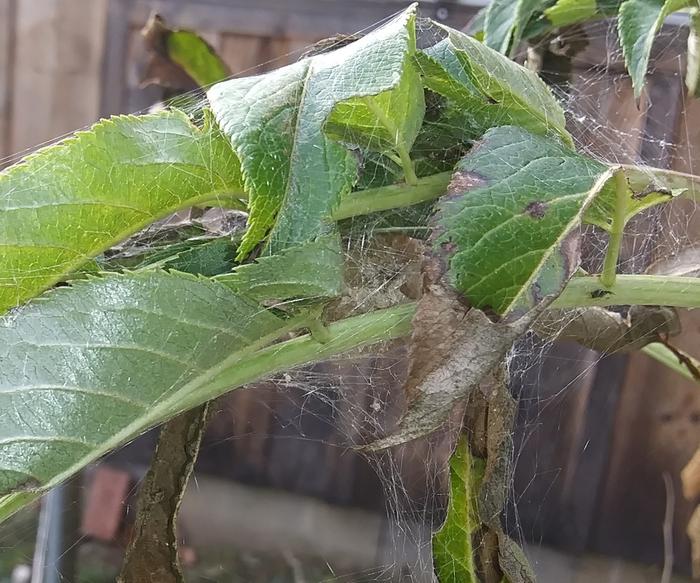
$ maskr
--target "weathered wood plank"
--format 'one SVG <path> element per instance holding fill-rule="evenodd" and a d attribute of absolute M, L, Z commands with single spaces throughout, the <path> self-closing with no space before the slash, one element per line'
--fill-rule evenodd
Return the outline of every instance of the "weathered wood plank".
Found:
<path fill-rule="evenodd" d="M 12 88 L 13 82 L 14 50 L 15 40 L 14 36 L 16 0 L 0 0 L 0 169 L 3 165 L 3 158 L 11 154 L 9 130 L 10 126 Z"/>
<path fill-rule="evenodd" d="M 220 30 L 232 33 L 265 36 L 300 38 L 326 37 L 335 34 L 352 34 L 382 21 L 406 7 L 408 3 L 404 3 L 393 0 L 354 0 L 350 2 L 339 2 L 331 0 L 255 0 L 203 0 L 186 2 L 170 0 L 161 0 L 157 3 L 147 0 L 137 0 L 131 13 L 132 24 L 137 25 L 145 20 L 152 9 L 158 9 L 171 24 L 198 30 Z M 455 28 L 462 28 L 476 11 L 475 7 L 467 6 L 455 1 L 421 2 L 421 16 L 433 17 Z"/>
<path fill-rule="evenodd" d="M 96 0 L 86 3 L 67 0 L 38 0 L 17 3 L 15 63 L 14 67 L 13 108 L 10 148 L 16 153 L 96 121 L 99 113 L 100 77 L 107 0 Z"/>

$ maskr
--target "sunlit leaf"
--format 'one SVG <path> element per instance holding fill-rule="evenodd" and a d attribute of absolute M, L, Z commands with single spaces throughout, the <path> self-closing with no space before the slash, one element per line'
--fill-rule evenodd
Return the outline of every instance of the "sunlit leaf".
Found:
<path fill-rule="evenodd" d="M 93 257 L 152 222 L 181 208 L 241 191 L 239 164 L 225 138 L 208 123 L 202 130 L 193 125 L 183 113 L 167 111 L 141 117 L 123 116 L 104 121 L 56 145 L 43 149 L 0 174 L 0 313 L 18 305 L 59 281 Z"/>
<path fill-rule="evenodd" d="M 598 4 L 596 0 L 558 0 L 554 5 L 544 10 L 544 14 L 554 27 L 560 27 L 586 21 L 595 17 L 598 13 Z"/>
<path fill-rule="evenodd" d="M 333 109 L 341 102 L 364 96 L 374 96 L 399 86 L 414 36 L 415 6 L 397 18 L 357 41 L 330 52 L 317 55 L 261 76 L 231 80 L 214 86 L 208 93 L 209 100 L 221 127 L 241 159 L 246 188 L 250 196 L 250 224 L 238 254 L 241 259 L 270 232 L 268 247 L 269 255 L 309 241 L 333 229 L 327 218 L 341 195 L 349 192 L 357 177 L 357 160 L 349 148 L 324 134 L 323 126 Z"/>

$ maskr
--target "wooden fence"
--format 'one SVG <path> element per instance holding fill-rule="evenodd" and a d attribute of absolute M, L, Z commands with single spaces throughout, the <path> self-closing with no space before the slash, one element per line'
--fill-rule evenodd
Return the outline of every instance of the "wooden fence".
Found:
<path fill-rule="evenodd" d="M 685 501 L 680 493 L 679 472 L 700 443 L 700 390 L 642 355 L 605 357 L 562 343 L 545 354 L 543 370 L 523 376 L 514 498 L 520 515 L 516 526 L 528 540 L 543 541 L 575 551 L 593 550 L 658 563 L 663 559 L 662 526 L 666 496 L 661 475 L 668 472 L 675 484 L 674 543 L 677 565 L 689 569 L 689 543 L 683 530 L 697 501 Z M 236 74 L 261 66 L 259 70 L 295 59 L 300 49 L 323 37 L 360 31 L 402 8 L 405 3 L 392 1 L 270 0 L 0 0 L 0 160 L 112 114 L 143 110 L 159 98 L 159 89 L 139 87 L 145 56 L 139 33 L 151 10 L 158 10 L 172 26 L 191 28 L 203 33 Z M 378 508 L 380 486 L 362 459 L 323 445 L 334 429 L 322 402 L 304 401 L 305 413 L 300 413 L 303 397 L 283 397 L 270 387 L 231 395 L 228 421 L 216 423 L 203 468 L 239 479 L 319 496 L 339 503 Z M 700 130 L 693 122 L 700 114 L 700 102 L 684 98 L 680 63 L 673 56 L 683 52 L 682 32 L 672 29 L 660 41 L 646 97 L 638 109 L 606 23 L 589 30 L 590 47 L 576 58 L 574 91 L 580 108 L 594 120 L 607 120 L 607 129 L 585 121 L 576 126 L 579 139 L 599 155 L 612 159 L 629 158 L 689 172 L 695 171 Z M 673 220 L 637 224 L 637 237 L 627 241 L 640 270 L 657 252 L 645 243 L 651 234 L 658 241 L 700 237 L 700 220 L 691 207 L 679 207 Z M 424 2 L 422 13 L 461 28 L 474 10 L 457 2 Z M 679 346 L 696 352 L 700 344 L 700 314 L 687 313 Z M 287 439 L 299 435 L 299 425 L 313 440 Z"/>

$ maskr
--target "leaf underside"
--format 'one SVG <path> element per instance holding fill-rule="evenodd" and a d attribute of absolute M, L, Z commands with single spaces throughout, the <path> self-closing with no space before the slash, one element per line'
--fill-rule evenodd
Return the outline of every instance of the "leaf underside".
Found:
<path fill-rule="evenodd" d="M 286 321 L 263 309 L 257 302 L 236 294 L 221 284 L 182 274 L 149 271 L 75 282 L 71 287 L 58 289 L 5 317 L 0 328 L 0 360 L 4 364 L 0 383 L 0 494 L 16 491 L 41 491 L 59 482 L 89 462 L 180 410 L 180 396 L 191 396 L 214 377 L 223 362 L 284 327 Z"/>

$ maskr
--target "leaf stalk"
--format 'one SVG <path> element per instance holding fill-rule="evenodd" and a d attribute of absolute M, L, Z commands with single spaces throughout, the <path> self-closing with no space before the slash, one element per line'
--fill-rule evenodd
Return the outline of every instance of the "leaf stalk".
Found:
<path fill-rule="evenodd" d="M 604 261 L 602 273 L 600 277 L 600 281 L 604 287 L 609 288 L 613 286 L 615 282 L 617 271 L 617 265 L 626 222 L 626 216 L 628 200 L 628 185 L 624 170 L 620 168 L 615 171 L 614 176 L 616 187 L 616 199 L 613 220 L 610 232 L 610 237 Z"/>

